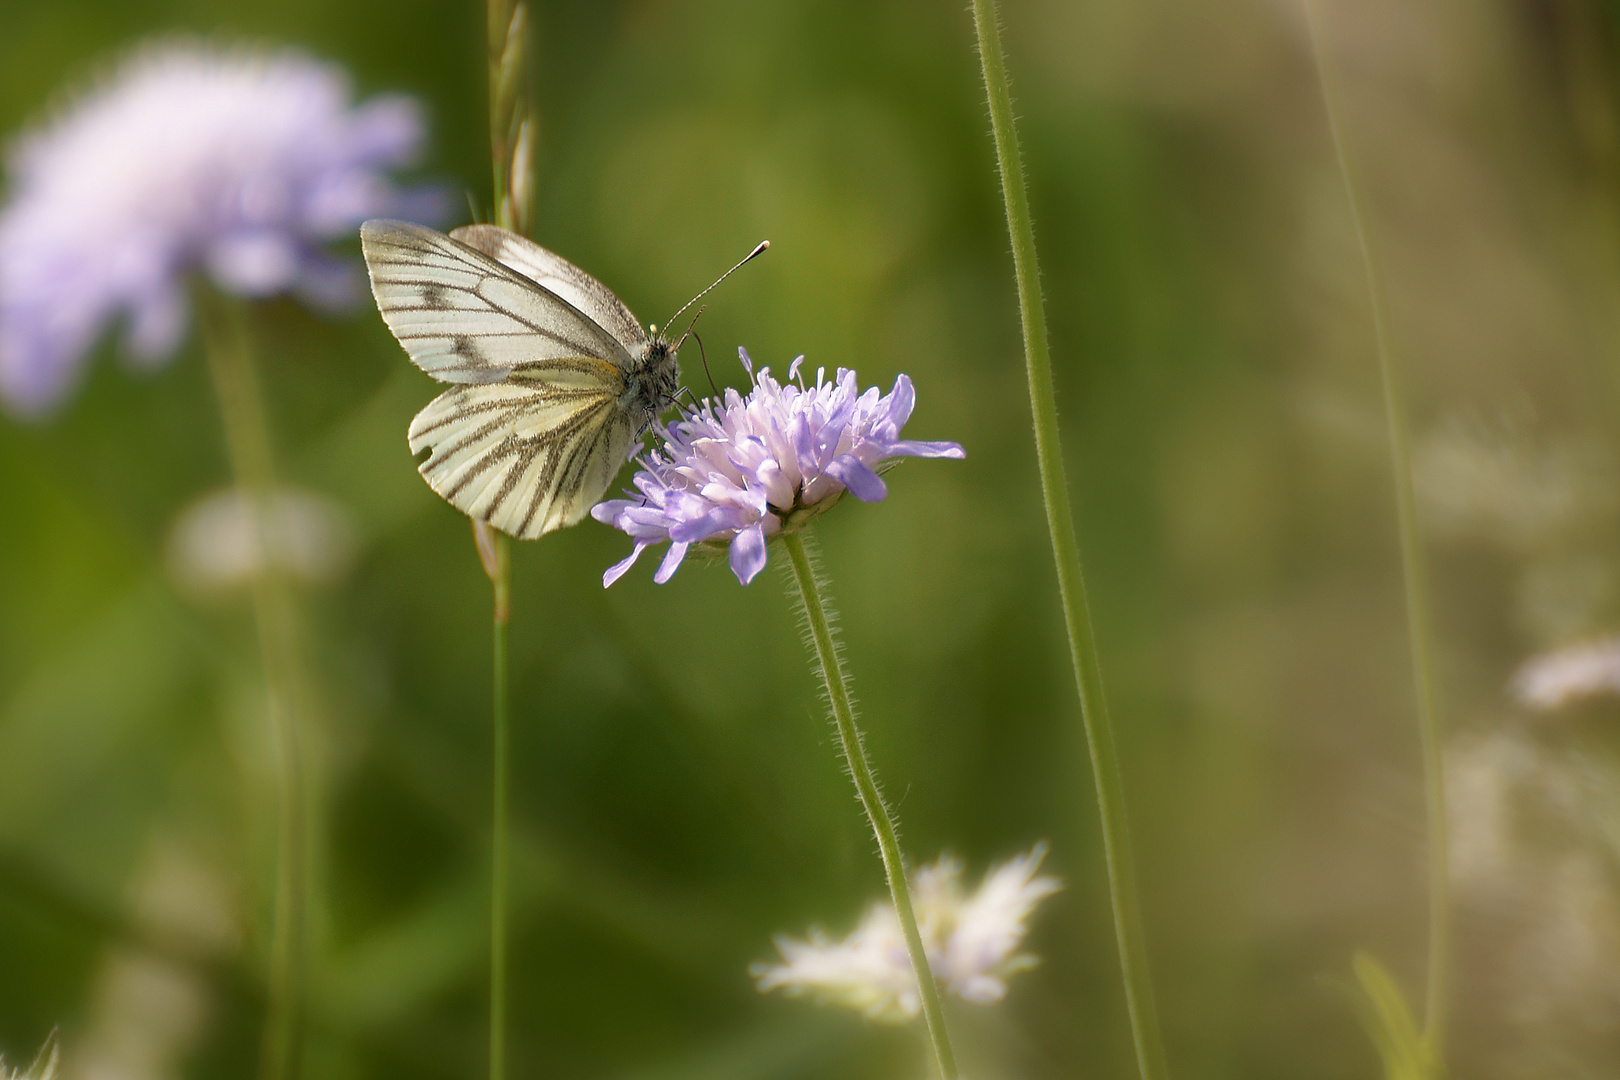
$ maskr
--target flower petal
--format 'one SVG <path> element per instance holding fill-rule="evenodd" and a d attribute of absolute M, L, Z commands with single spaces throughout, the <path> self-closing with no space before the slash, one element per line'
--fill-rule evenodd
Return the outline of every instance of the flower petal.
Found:
<path fill-rule="evenodd" d="M 794 499 L 793 485 L 787 480 L 782 470 L 774 459 L 767 459 L 762 462 L 757 471 L 768 504 L 785 509 L 792 506 Z"/>
<path fill-rule="evenodd" d="M 885 456 L 909 456 L 929 458 L 965 459 L 965 451 L 961 445 L 953 442 L 931 442 L 903 440 L 888 444 Z"/>
<path fill-rule="evenodd" d="M 748 585 L 767 564 L 767 548 L 762 524 L 757 524 L 738 533 L 732 542 L 729 555 L 730 566 L 741 584 Z"/>
<path fill-rule="evenodd" d="M 700 518 L 670 523 L 669 532 L 671 540 L 683 545 L 706 540 L 725 530 L 737 528 L 745 524 L 736 508 L 728 506 L 714 506 Z"/>
<path fill-rule="evenodd" d="M 842 482 L 848 490 L 863 502 L 882 501 L 886 496 L 886 484 L 874 471 L 852 454 L 846 454 L 838 457 L 827 466 L 826 473 Z"/>
<path fill-rule="evenodd" d="M 994 1004 L 1002 999 L 1007 991 L 1006 983 L 1000 979 L 989 975 L 977 974 L 967 978 L 951 987 L 964 1000 L 980 1004 Z"/>
<path fill-rule="evenodd" d="M 670 547 L 654 576 L 655 584 L 665 584 L 674 574 L 683 560 L 689 546 L 685 543 L 674 542 Z"/>
<path fill-rule="evenodd" d="M 629 556 L 609 568 L 603 575 L 603 585 L 604 589 L 608 588 L 626 572 L 637 560 L 642 552 L 651 543 L 648 541 L 638 540 Z"/>
<path fill-rule="evenodd" d="M 915 389 L 908 375 L 902 373 L 897 378 L 888 400 L 888 420 L 893 423 L 896 431 L 903 427 L 910 417 L 915 405 Z"/>
<path fill-rule="evenodd" d="M 228 291 L 253 297 L 269 295 L 289 287 L 297 280 L 299 268 L 299 252 L 291 237 L 277 229 L 242 230 L 222 236 L 211 245 L 207 255 L 209 269 L 216 282 Z"/>
<path fill-rule="evenodd" d="M 165 285 L 132 305 L 130 322 L 124 338 L 125 347 L 140 367 L 151 367 L 172 355 L 184 336 L 189 316 L 189 306 L 183 290 Z"/>

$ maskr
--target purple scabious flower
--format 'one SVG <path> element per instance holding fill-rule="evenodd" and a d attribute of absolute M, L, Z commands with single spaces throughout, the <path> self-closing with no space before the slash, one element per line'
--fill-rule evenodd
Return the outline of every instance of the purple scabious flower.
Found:
<path fill-rule="evenodd" d="M 247 298 L 292 292 L 319 309 L 343 309 L 364 294 L 358 268 L 321 250 L 323 242 L 352 235 L 362 220 L 377 216 L 438 217 L 440 192 L 395 187 L 386 171 L 414 160 L 425 136 L 420 110 L 411 98 L 387 94 L 355 106 L 344 71 L 293 51 L 269 52 L 180 40 L 140 48 L 100 84 L 40 128 L 19 137 L 8 150 L 9 198 L 0 213 L 0 398 L 18 414 L 38 414 L 59 402 L 77 381 L 87 353 L 110 321 L 123 317 L 123 348 L 136 363 L 152 367 L 174 354 L 188 326 L 187 273 L 201 269 L 221 289 Z"/>
<path fill-rule="evenodd" d="M 900 374 L 888 396 L 875 387 L 859 392 L 855 371 L 841 368 L 830 382 L 821 368 L 812 387 L 797 381 L 802 355 L 791 363 L 788 384 L 779 384 L 764 367 L 755 376 L 750 356 L 740 347 L 739 354 L 753 385 L 746 398 L 728 387 L 720 403 L 709 400 L 658 430 L 665 444 L 644 458 L 632 482 L 641 497 L 603 501 L 592 509 L 592 516 L 627 533 L 634 541 L 633 553 L 604 573 L 604 588 L 620 578 L 648 546 L 667 540 L 672 543 L 653 580 L 666 583 L 694 545 L 712 553 L 729 548 L 730 567 L 743 585 L 749 584 L 766 564 L 769 537 L 795 531 L 829 508 L 848 490 L 864 502 L 881 501 L 888 491 L 876 468 L 885 460 L 905 456 L 962 459 L 966 452 L 956 443 L 901 440 L 899 434 L 914 408 L 915 392 L 909 377 Z"/>

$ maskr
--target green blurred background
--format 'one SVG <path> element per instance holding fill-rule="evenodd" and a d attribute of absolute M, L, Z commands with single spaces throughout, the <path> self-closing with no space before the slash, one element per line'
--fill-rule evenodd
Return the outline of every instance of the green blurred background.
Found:
<path fill-rule="evenodd" d="M 1382 1068 L 1338 989 L 1355 948 L 1370 948 L 1420 1000 L 1426 931 L 1422 797 L 1386 438 L 1363 270 L 1295 2 L 1009 0 L 1002 10 L 1043 265 L 1067 458 L 1136 843 L 1147 932 L 1173 1074 L 1181 1078 L 1372 1078 Z M 1036 479 L 1008 245 L 969 15 L 959 2 L 536 3 L 537 238 L 601 277 L 645 320 L 660 319 L 764 236 L 773 251 L 715 294 L 701 326 L 717 380 L 737 386 L 736 344 L 780 371 L 796 353 L 886 387 L 907 371 L 920 392 L 910 437 L 961 441 L 967 461 L 904 463 L 881 505 L 846 504 L 816 525 L 875 762 L 917 862 L 955 851 L 971 876 L 1043 837 L 1067 889 L 1038 910 L 1029 946 L 1045 958 L 996 1008 L 951 1008 L 969 1077 L 1132 1076 L 1095 810 Z M 1577 1078 L 1620 1074 L 1620 807 L 1611 705 L 1533 716 L 1507 690 L 1526 657 L 1620 624 L 1620 191 L 1614 15 L 1590 0 L 1333 3 L 1322 10 L 1392 300 L 1432 571 L 1456 847 L 1455 1076 Z M 79 395 L 44 422 L 0 425 L 0 1049 L 19 1064 L 60 1024 L 72 1078 L 243 1077 L 256 1070 L 275 817 L 257 646 L 245 600 L 199 600 L 175 584 L 164 552 L 177 514 L 230 479 L 213 395 L 195 341 L 165 370 L 136 375 L 103 347 Z M 922 1034 L 753 990 L 746 967 L 815 922 L 842 934 L 882 888 L 880 868 L 818 700 L 777 566 L 745 589 L 720 565 L 689 565 L 660 587 L 647 560 L 606 593 L 599 574 L 629 549 L 627 538 L 591 521 L 514 552 L 515 845 L 512 1075 L 604 1078 L 923 1077 Z M 478 1077 L 485 1053 L 489 593 L 464 522 L 415 476 L 404 427 L 433 392 L 369 309 L 337 324 L 281 302 L 251 312 L 282 476 L 347 506 L 359 551 L 343 580 L 302 598 L 323 760 L 309 1077 Z M 421 171 L 488 205 L 482 9 L 432 0 L 7 0 L 0 8 L 0 132 L 15 132 L 141 37 L 175 30 L 297 46 L 350 67 L 361 94 L 403 89 L 427 104 L 434 146 Z"/>

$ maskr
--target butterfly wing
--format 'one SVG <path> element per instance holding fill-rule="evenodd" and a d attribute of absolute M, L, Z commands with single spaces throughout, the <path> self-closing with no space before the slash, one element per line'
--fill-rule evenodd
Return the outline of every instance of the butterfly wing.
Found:
<path fill-rule="evenodd" d="M 616 295 L 591 275 L 566 259 L 520 235 L 494 225 L 478 224 L 452 230 L 451 237 L 491 257 L 537 283 L 569 304 L 614 336 L 627 351 L 646 343 L 648 335 L 630 311 Z"/>
<path fill-rule="evenodd" d="M 371 220 L 361 226 L 362 245 L 376 302 L 389 328 L 415 364 L 440 381 L 460 383 L 495 383 L 509 378 L 519 367 L 539 361 L 584 357 L 607 361 L 623 370 L 631 365 L 630 355 L 614 327 L 606 327 L 561 296 L 485 253 L 432 229 L 401 221 Z M 599 291 L 612 297 L 599 283 L 573 268 Z"/>
<path fill-rule="evenodd" d="M 377 220 L 362 225 L 362 242 L 375 298 L 390 329 L 417 365 L 441 381 L 464 384 L 442 393 L 416 416 L 409 430 L 410 450 L 428 455 L 418 468 L 432 488 L 458 509 L 513 536 L 528 540 L 579 521 L 601 496 L 626 459 L 642 418 L 623 407 L 632 361 L 629 350 L 647 340 L 626 308 L 592 277 L 546 250 L 493 227 L 463 230 L 475 244 L 408 222 Z M 554 289 L 524 271 L 544 276 Z"/>
<path fill-rule="evenodd" d="M 440 395 L 418 414 L 408 429 L 412 453 L 430 452 L 419 469 L 432 488 L 458 509 L 519 539 L 531 539 L 580 521 L 601 496 L 626 459 L 636 434 L 637 418 L 629 416 L 618 403 L 625 384 L 623 373 L 611 363 L 586 356 L 528 364 L 505 383 L 454 387 Z"/>

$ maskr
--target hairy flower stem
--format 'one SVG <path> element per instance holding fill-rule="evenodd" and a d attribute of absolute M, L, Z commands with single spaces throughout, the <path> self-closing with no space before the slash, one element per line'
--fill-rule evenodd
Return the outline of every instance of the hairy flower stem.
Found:
<path fill-rule="evenodd" d="M 506 1050 L 509 871 L 509 718 L 508 629 L 510 614 L 510 550 L 508 537 L 481 521 L 471 522 L 482 564 L 493 585 L 493 760 L 489 1080 L 505 1080 Z M 487 14 L 490 129 L 495 222 L 502 227 L 527 236 L 533 186 L 531 155 L 532 130 L 527 79 L 527 5 L 521 0 L 488 0 Z"/>
<path fill-rule="evenodd" d="M 1033 230 L 993 0 L 974 0 L 973 8 L 1012 245 L 1041 482 L 1098 803 L 1117 941 L 1138 1066 L 1143 1080 L 1161 1080 L 1167 1075 L 1137 901 L 1123 790 L 1089 614 L 1076 534 L 1065 480 Z"/>
<path fill-rule="evenodd" d="M 1325 111 L 1363 262 L 1378 353 L 1394 483 L 1405 594 L 1406 618 L 1415 686 L 1427 809 L 1429 892 L 1429 947 L 1423 1042 L 1434 1063 L 1442 1060 L 1449 938 L 1449 885 L 1446 810 L 1437 700 L 1430 647 L 1429 602 L 1405 421 L 1405 408 L 1389 323 L 1388 302 L 1368 221 L 1366 200 L 1345 141 L 1337 78 L 1323 44 L 1314 2 L 1303 0 Z"/>
<path fill-rule="evenodd" d="M 273 520 L 274 478 L 268 432 L 239 303 L 202 285 L 196 291 L 207 360 L 219 402 L 228 451 L 240 496 L 251 506 L 259 554 L 252 577 L 251 589 L 275 755 L 278 821 L 273 927 L 268 969 L 267 1014 L 260 1068 L 262 1080 L 292 1080 L 299 1074 L 303 987 L 307 960 L 306 920 L 307 860 L 312 849 L 300 720 L 301 678 L 296 622 L 291 596 L 277 560 Z"/>
<path fill-rule="evenodd" d="M 920 995 L 922 1009 L 942 1080 L 956 1080 L 957 1070 L 945 1023 L 938 987 L 931 972 L 911 902 L 908 883 L 892 814 L 883 800 L 867 760 L 861 736 L 855 724 L 846 680 L 833 638 L 830 619 L 822 599 L 817 570 L 800 534 L 791 532 L 781 539 L 788 553 L 814 650 L 836 725 L 844 758 L 878 843 L 891 897 L 903 928 Z"/>

